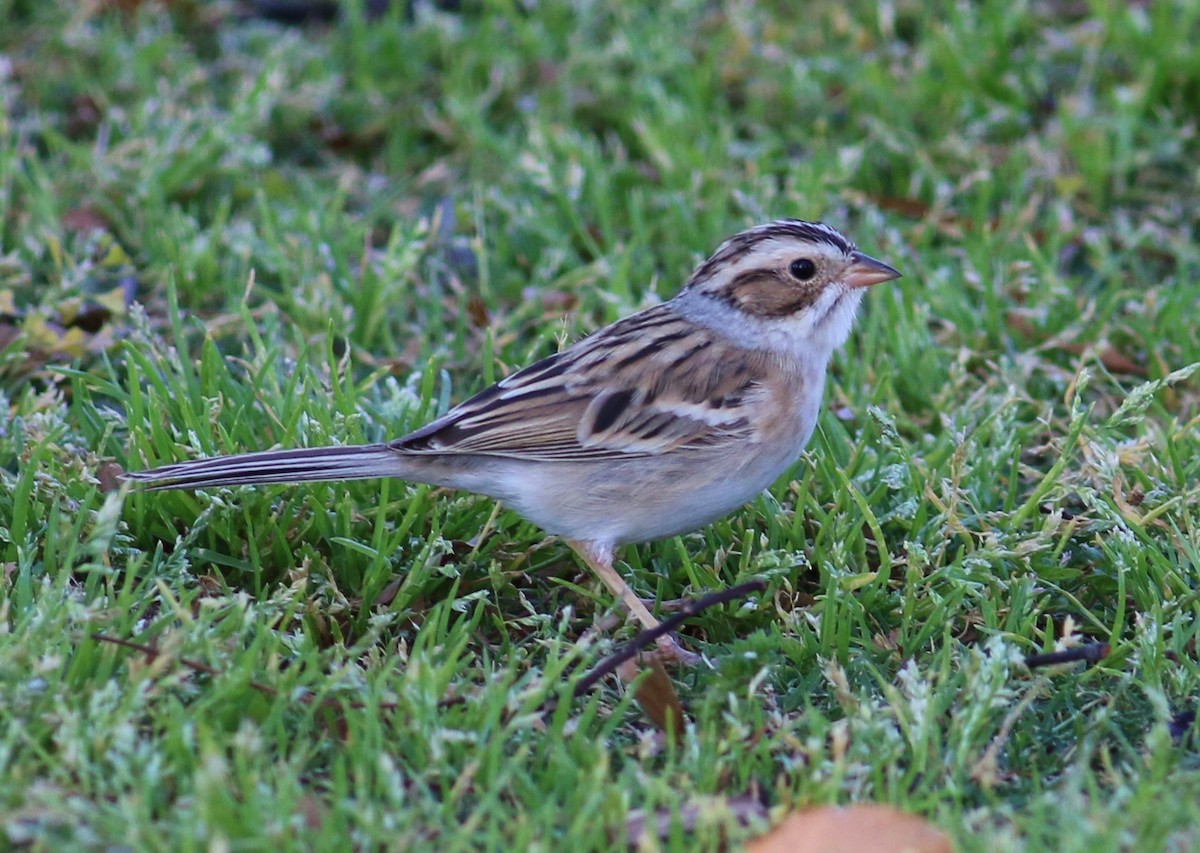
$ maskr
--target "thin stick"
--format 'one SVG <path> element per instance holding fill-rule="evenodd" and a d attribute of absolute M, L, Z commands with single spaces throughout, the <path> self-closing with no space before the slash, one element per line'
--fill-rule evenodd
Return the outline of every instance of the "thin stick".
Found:
<path fill-rule="evenodd" d="M 1100 642 L 1087 644 L 1059 652 L 1031 655 L 1025 658 L 1025 665 L 1031 669 L 1046 666 L 1084 661 L 1090 664 L 1095 663 L 1107 657 L 1111 651 L 1109 643 Z"/>
<path fill-rule="evenodd" d="M 94 633 L 89 636 L 97 642 L 108 643 L 139 652 L 152 660 L 164 655 L 165 653 L 153 646 L 122 638 L 109 636 L 99 633 Z M 215 676 L 220 674 L 219 670 L 196 660 L 181 657 L 176 660 L 186 668 L 209 675 Z M 273 696 L 278 692 L 272 688 L 251 684 L 254 688 Z"/>
<path fill-rule="evenodd" d="M 109 636 L 99 633 L 90 634 L 90 638 L 98 642 L 112 644 L 138 652 L 152 660 L 167 655 L 157 647 L 122 638 Z M 193 659 L 180 657 L 176 659 L 178 663 L 187 669 L 212 676 L 219 676 L 222 671 Z M 319 701 L 318 706 L 338 710 L 348 707 L 355 709 L 367 709 L 365 704 L 355 701 L 344 702 L 334 697 L 324 697 Z M 247 686 L 268 697 L 275 698 L 279 696 L 279 689 L 254 681 L 248 681 Z M 300 703 L 309 705 L 317 701 L 312 694 L 305 692 L 296 697 Z M 395 704 L 390 703 L 385 705 L 371 706 L 377 709 L 388 710 L 396 710 Z"/>
<path fill-rule="evenodd" d="M 746 597 L 749 593 L 765 591 L 766 583 L 760 580 L 754 580 L 685 602 L 678 612 L 659 623 L 656 627 L 641 632 L 614 654 L 607 657 L 576 683 L 571 698 L 577 698 L 589 690 L 604 677 L 617 669 L 621 664 L 637 655 L 643 649 L 674 630 L 685 620 L 710 607 Z M 554 710 L 552 705 L 547 712 Z"/>
<path fill-rule="evenodd" d="M 578 698 L 624 662 L 631 659 L 649 645 L 675 630 L 685 620 L 710 607 L 736 600 L 766 589 L 765 581 L 754 580 L 685 602 L 677 612 L 653 628 L 641 632 L 618 651 L 603 660 L 575 684 L 571 698 Z M 157 647 L 122 638 L 94 633 L 89 636 L 98 642 L 111 644 L 139 652 L 152 660 L 166 654 Z M 344 702 L 333 697 L 324 697 L 319 702 L 320 706 L 337 710 L 366 708 L 366 704 L 356 701 Z M 182 657 L 177 659 L 179 664 L 191 670 L 213 676 L 221 675 L 220 671 L 199 661 Z M 251 681 L 247 686 L 274 699 L 280 694 L 277 688 Z M 464 697 L 455 697 L 438 703 L 444 708 L 464 701 Z M 315 697 L 306 693 L 297 697 L 302 704 L 314 704 Z M 394 702 L 372 707 L 378 710 L 396 711 L 397 707 Z M 557 704 L 553 701 L 544 706 L 543 715 L 550 716 Z"/>

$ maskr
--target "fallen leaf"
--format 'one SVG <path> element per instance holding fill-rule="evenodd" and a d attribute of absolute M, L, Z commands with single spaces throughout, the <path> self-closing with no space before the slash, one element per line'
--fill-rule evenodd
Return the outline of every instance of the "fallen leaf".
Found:
<path fill-rule="evenodd" d="M 1070 339 L 1061 334 L 1049 339 L 1036 328 L 1027 311 L 1015 309 L 1006 314 L 1006 323 L 1012 331 L 1031 341 L 1040 349 L 1065 352 L 1074 355 L 1081 355 L 1094 345 Z M 1148 375 L 1147 368 L 1111 345 L 1105 345 L 1099 351 L 1097 356 L 1106 369 L 1114 373 L 1142 376 Z"/>
<path fill-rule="evenodd" d="M 885 651 L 901 653 L 902 651 L 899 640 L 899 630 L 893 630 L 886 633 L 876 633 L 872 639 L 873 644 L 878 648 Z"/>
<path fill-rule="evenodd" d="M 121 279 L 116 286 L 109 290 L 95 294 L 93 299 L 113 316 L 121 316 L 126 314 L 133 303 L 136 292 L 137 280 L 131 276 L 126 276 Z"/>
<path fill-rule="evenodd" d="M 21 327 L 26 339 L 28 348 L 47 354 L 60 354 L 73 358 L 81 356 L 85 350 L 85 336 L 82 330 L 75 328 L 65 328 L 61 325 L 39 314 L 26 317 Z"/>
<path fill-rule="evenodd" d="M 69 210 L 62 215 L 60 222 L 63 229 L 67 231 L 87 232 L 96 231 L 107 231 L 110 227 L 108 220 L 101 214 L 91 208 L 82 207 Z"/>
<path fill-rule="evenodd" d="M 526 302 L 538 300 L 544 310 L 558 314 L 568 312 L 574 309 L 578 303 L 577 295 L 568 291 L 560 290 L 550 290 L 531 288 L 526 288 L 521 295 Z"/>
<path fill-rule="evenodd" d="M 947 836 L 922 819 L 885 805 L 863 804 L 843 807 L 827 806 L 810 809 L 791 815 L 769 832 L 749 842 L 744 849 L 749 853 L 877 853 L 952 853 L 953 848 Z"/>
<path fill-rule="evenodd" d="M 1144 526 L 1152 524 L 1165 530 L 1169 529 L 1167 523 L 1160 518 L 1149 518 L 1137 509 L 1143 503 L 1145 496 L 1141 490 L 1135 488 L 1127 498 L 1124 488 L 1124 478 L 1118 473 L 1112 480 L 1112 498 L 1118 509 L 1127 520 L 1138 526 Z"/>
<path fill-rule="evenodd" d="M 485 328 L 490 325 L 491 319 L 485 302 L 477 295 L 473 294 L 468 298 L 467 305 L 467 314 L 473 324 L 476 328 Z"/>
<path fill-rule="evenodd" d="M 325 826 L 329 811 L 328 806 L 314 794 L 306 793 L 300 799 L 297 804 L 297 813 L 302 816 L 305 829 L 311 832 L 321 831 Z"/>
<path fill-rule="evenodd" d="M 643 657 L 641 662 L 647 666 L 648 674 L 638 682 L 635 691 L 635 699 L 647 716 L 663 731 L 672 732 L 676 739 L 682 738 L 686 719 L 680 700 L 661 661 L 652 655 Z M 639 668 L 637 659 L 632 659 L 617 666 L 617 674 L 626 684 L 640 677 L 642 672 Z"/>
<path fill-rule="evenodd" d="M 1129 357 L 1110 346 L 1103 350 L 1099 356 L 1102 364 L 1111 372 L 1142 376 L 1148 376 L 1147 368 L 1139 364 Z"/>
<path fill-rule="evenodd" d="M 6 350 L 21 337 L 20 330 L 13 324 L 6 322 L 0 322 L 0 353 Z"/>
<path fill-rule="evenodd" d="M 95 476 L 99 484 L 99 489 L 102 494 L 106 494 L 118 490 L 121 485 L 120 476 L 125 472 L 119 464 L 111 462 L 106 462 L 98 466 Z"/>

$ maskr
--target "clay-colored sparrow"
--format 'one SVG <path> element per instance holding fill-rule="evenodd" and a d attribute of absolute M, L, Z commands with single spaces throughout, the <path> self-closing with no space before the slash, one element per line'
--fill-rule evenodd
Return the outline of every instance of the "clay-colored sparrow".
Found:
<path fill-rule="evenodd" d="M 414 432 L 384 444 L 259 452 L 184 462 L 127 475 L 154 488 L 186 488 L 390 477 L 477 492 L 503 502 L 550 533 L 562 536 L 647 628 L 657 621 L 612 566 L 615 546 L 664 538 L 701 527 L 743 505 L 778 478 L 799 456 L 815 427 L 830 355 L 847 337 L 865 287 L 899 277 L 897 270 L 860 252 L 839 232 L 822 224 L 784 218 L 734 235 L 694 271 L 684 288 L 670 301 L 629 316 L 506 378 Z"/>

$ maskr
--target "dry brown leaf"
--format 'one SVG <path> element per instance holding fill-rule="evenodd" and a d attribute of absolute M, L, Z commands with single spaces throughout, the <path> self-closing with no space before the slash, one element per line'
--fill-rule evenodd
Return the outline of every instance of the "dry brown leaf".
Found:
<path fill-rule="evenodd" d="M 322 830 L 325 826 L 329 811 L 328 806 L 313 793 L 305 793 L 297 803 L 297 812 L 303 816 L 305 830 L 314 832 Z"/>
<path fill-rule="evenodd" d="M 578 303 L 578 295 L 569 291 L 526 288 L 521 295 L 525 301 L 540 301 L 541 307 L 547 312 L 556 315 L 572 311 Z"/>
<path fill-rule="evenodd" d="M 1048 339 L 1038 331 L 1028 316 L 1028 312 L 1013 310 L 1006 315 L 1006 322 L 1011 330 L 1028 339 L 1035 342 L 1037 346 L 1047 350 L 1056 350 L 1075 355 L 1083 355 L 1093 344 L 1070 340 L 1062 334 Z M 1110 345 L 1105 345 L 1098 353 L 1097 357 L 1106 369 L 1114 373 L 1142 376 L 1148 375 L 1148 369 L 1132 357 Z"/>
<path fill-rule="evenodd" d="M 102 494 L 107 494 L 119 489 L 121 485 L 121 476 L 124 472 L 123 468 L 119 464 L 112 462 L 101 463 L 97 468 L 95 475 L 99 485 L 99 489 Z"/>
<path fill-rule="evenodd" d="M 642 658 L 641 662 L 647 669 L 649 674 L 640 681 L 635 689 L 635 699 L 647 716 L 663 731 L 673 732 L 675 739 L 682 738 L 686 719 L 680 700 L 662 663 L 653 654 Z M 637 659 L 623 662 L 617 669 L 618 676 L 627 683 L 634 681 L 641 675 Z"/>
<path fill-rule="evenodd" d="M 18 327 L 8 322 L 0 322 L 0 352 L 6 350 L 20 338 L 21 334 Z"/>
<path fill-rule="evenodd" d="M 473 325 L 477 328 L 487 328 L 491 322 L 491 318 L 486 304 L 482 298 L 476 294 L 472 294 L 468 299 L 467 304 L 467 313 Z"/>
<path fill-rule="evenodd" d="M 70 209 L 61 216 L 60 223 L 63 229 L 67 231 L 74 231 L 85 232 L 110 230 L 110 223 L 104 215 L 91 208 L 84 207 Z"/>
<path fill-rule="evenodd" d="M 953 847 L 947 836 L 922 819 L 887 806 L 876 804 L 863 804 L 843 807 L 827 806 L 810 809 L 791 815 L 769 832 L 749 842 L 744 849 L 749 853 L 900 853 L 952 853 Z"/>
<path fill-rule="evenodd" d="M 1147 521 L 1147 517 L 1136 508 L 1141 506 L 1145 496 L 1139 489 L 1135 489 L 1127 496 L 1125 492 L 1125 483 L 1124 478 L 1119 472 L 1112 480 L 1112 498 L 1118 509 L 1125 518 L 1136 526 L 1143 527 L 1150 523 L 1169 531 L 1168 523 L 1159 518 L 1152 518 Z"/>

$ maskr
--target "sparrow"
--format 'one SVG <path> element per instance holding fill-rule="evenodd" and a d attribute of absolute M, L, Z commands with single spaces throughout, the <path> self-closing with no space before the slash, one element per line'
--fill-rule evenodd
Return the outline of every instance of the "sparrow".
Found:
<path fill-rule="evenodd" d="M 479 392 L 421 428 L 386 443 L 257 452 L 187 461 L 125 475 L 154 489 L 183 489 L 389 477 L 483 494 L 508 506 L 549 533 L 562 537 L 646 629 L 659 622 L 613 566 L 617 547 L 656 540 L 695 530 L 741 507 L 779 478 L 799 457 L 816 426 L 830 357 L 848 336 L 865 289 L 901 276 L 896 269 L 865 254 L 834 228 L 817 222 L 780 218 L 734 235 L 700 264 L 674 298 L 621 319 Z M 663 648 L 679 660 L 689 656 L 672 641 Z"/>

